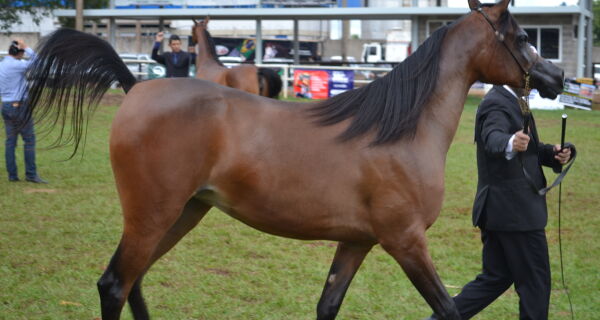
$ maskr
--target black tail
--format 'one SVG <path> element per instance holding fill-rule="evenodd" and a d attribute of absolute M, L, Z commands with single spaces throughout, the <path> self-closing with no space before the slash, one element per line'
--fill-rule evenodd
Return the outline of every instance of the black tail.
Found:
<path fill-rule="evenodd" d="M 113 83 L 119 82 L 126 93 L 135 85 L 136 79 L 109 43 L 93 35 L 70 29 L 63 28 L 52 33 L 41 40 L 36 51 L 36 56 L 27 71 L 29 116 L 34 113 L 37 121 L 50 116 L 52 128 L 58 123 L 61 127 L 60 135 L 57 139 L 57 144 L 73 142 L 75 146 L 74 154 L 77 150 L 78 146 L 85 131 L 85 123 L 105 93 Z M 65 124 L 71 117 L 71 130 L 64 138 Z"/>
<path fill-rule="evenodd" d="M 282 82 L 281 78 L 276 71 L 270 68 L 258 68 L 259 84 L 264 82 L 268 87 L 268 91 L 267 96 L 270 98 L 276 98 L 280 94 L 282 87 Z M 262 87 L 260 91 L 262 94 Z"/>

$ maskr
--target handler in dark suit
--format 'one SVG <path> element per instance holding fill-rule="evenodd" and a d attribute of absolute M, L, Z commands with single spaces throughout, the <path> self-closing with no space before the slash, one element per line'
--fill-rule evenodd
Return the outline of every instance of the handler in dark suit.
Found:
<path fill-rule="evenodd" d="M 514 283 L 520 299 L 520 319 L 547 319 L 550 295 L 551 281 L 547 242 L 544 229 L 547 222 L 547 210 L 545 196 L 539 195 L 525 177 L 520 161 L 538 189 L 547 186 L 541 165 L 552 167 L 555 172 L 560 172 L 563 164 L 567 163 L 571 155 L 570 148 L 560 149 L 560 144 L 556 146 L 540 143 L 533 118 L 531 118 L 529 135 L 523 133 L 523 118 L 515 91 L 519 93 L 520 89 L 512 89 L 506 86 L 495 86 L 485 97 L 478 109 L 476 117 L 475 138 L 477 145 L 478 182 L 477 193 L 473 208 L 473 224 L 481 229 L 483 248 L 482 256 L 483 266 L 482 273 L 464 287 L 454 300 L 463 319 L 469 319 L 491 303 Z"/>
<path fill-rule="evenodd" d="M 169 47 L 171 48 L 171 52 L 167 52 L 162 55 L 158 53 L 161 44 L 164 38 L 164 33 L 162 32 L 157 33 L 155 43 L 153 47 L 151 58 L 161 64 L 165 65 L 166 69 L 166 78 L 175 77 L 189 77 L 189 69 L 191 64 L 195 64 L 195 48 L 189 45 L 188 49 L 189 53 L 181 50 L 181 39 L 176 35 L 172 35 L 169 39 Z"/>

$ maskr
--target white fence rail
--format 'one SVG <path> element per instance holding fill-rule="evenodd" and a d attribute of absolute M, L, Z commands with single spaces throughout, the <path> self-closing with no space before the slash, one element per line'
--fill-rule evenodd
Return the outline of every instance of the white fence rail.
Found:
<path fill-rule="evenodd" d="M 370 72 L 385 73 L 391 71 L 393 68 L 371 67 L 345 66 L 330 66 L 308 65 L 275 64 L 256 64 L 257 67 L 262 67 L 282 69 L 283 71 L 281 76 L 283 85 L 282 89 L 284 98 L 288 98 L 289 87 L 293 80 L 293 74 L 295 69 L 324 70 L 339 70 L 361 72 Z M 140 65 L 137 72 L 132 70 L 133 74 L 137 76 L 148 77 L 148 71 L 143 71 L 142 65 L 156 63 L 153 61 L 143 61 L 132 59 L 123 59 L 123 62 L 129 65 L 136 64 Z M 354 83 L 365 84 L 370 83 L 373 79 L 356 79 Z M 239 65 L 239 63 L 224 63 L 225 66 L 232 67 Z"/>

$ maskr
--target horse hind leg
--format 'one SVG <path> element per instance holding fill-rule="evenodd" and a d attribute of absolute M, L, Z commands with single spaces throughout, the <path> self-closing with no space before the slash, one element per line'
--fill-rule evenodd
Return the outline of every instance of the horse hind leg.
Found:
<path fill-rule="evenodd" d="M 185 235 L 196 226 L 211 207 L 195 199 L 191 199 L 186 204 L 174 223 L 164 231 L 158 231 L 153 224 L 135 225 L 136 232 L 126 232 L 130 229 L 126 223 L 125 231 L 121 241 L 106 270 L 98 282 L 98 287 L 101 299 L 102 319 L 119 319 L 121 311 L 127 296 L 135 320 L 150 318 L 142 295 L 141 286 L 144 273 L 149 269 L 151 265 L 167 252 Z M 146 219 L 143 221 L 150 221 L 153 219 Z"/>
<path fill-rule="evenodd" d="M 339 243 L 329 272 L 327 280 L 317 307 L 317 320 L 330 320 L 335 319 L 339 310 L 344 297 L 350 283 L 365 257 L 371 249 L 372 245 L 360 246 L 343 243 Z"/>
<path fill-rule="evenodd" d="M 144 273 L 159 259 L 171 249 L 190 231 L 196 226 L 212 206 L 205 204 L 199 200 L 192 198 L 186 204 L 181 215 L 177 221 L 169 230 L 160 242 Z M 142 294 L 141 285 L 144 275 L 142 274 L 134 284 L 128 298 L 128 302 L 135 319 L 149 319 L 149 315 Z"/>

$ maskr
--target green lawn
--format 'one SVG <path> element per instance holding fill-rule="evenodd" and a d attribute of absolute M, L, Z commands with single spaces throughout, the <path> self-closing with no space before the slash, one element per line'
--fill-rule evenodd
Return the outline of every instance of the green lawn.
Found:
<path fill-rule="evenodd" d="M 100 316 L 96 283 L 117 245 L 122 227 L 120 209 L 109 162 L 107 135 L 116 106 L 99 108 L 90 124 L 85 152 L 66 162 L 71 148 L 38 149 L 38 164 L 40 175 L 52 184 L 7 183 L 4 161 L 0 161 L 0 319 L 94 319 Z M 285 239 L 258 232 L 213 209 L 195 230 L 153 267 L 145 279 L 145 294 L 153 319 L 314 319 L 316 306 L 335 248 L 335 243 L 322 241 L 310 242 Z M 562 233 L 566 275 L 577 319 L 596 319 L 600 300 L 600 213 L 600 113 L 569 110 L 568 140 L 578 145 L 579 158 L 563 184 Z M 471 226 L 471 206 L 476 187 L 475 146 L 473 142 L 473 120 L 478 99 L 468 101 L 447 161 L 445 205 L 440 217 L 428 233 L 430 249 L 439 272 L 451 295 L 458 293 L 461 286 L 472 279 L 480 270 L 480 252 L 479 231 Z M 430 314 L 430 309 L 410 283 L 396 262 L 377 246 L 368 256 L 350 287 L 338 319 L 420 319 Z M 548 234 L 554 287 L 551 299 L 550 319 L 570 319 L 567 297 L 560 283 L 557 218 L 557 190 L 548 194 L 549 214 Z M 510 290 L 479 315 L 477 319 L 518 319 L 518 300 L 514 290 Z M 560 137 L 560 111 L 535 111 L 542 140 L 557 143 Z M 49 146 L 52 139 L 39 139 L 38 146 Z M 18 164 L 23 171 L 22 150 L 18 149 Z M 132 319 L 127 309 L 122 318 Z M 547 171 L 549 180 L 555 175 Z"/>

